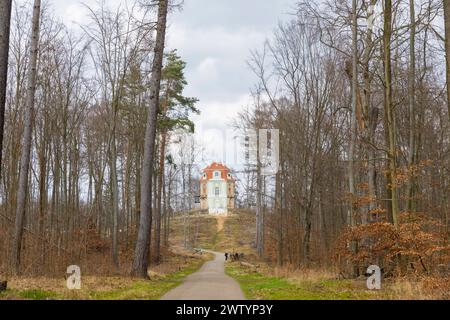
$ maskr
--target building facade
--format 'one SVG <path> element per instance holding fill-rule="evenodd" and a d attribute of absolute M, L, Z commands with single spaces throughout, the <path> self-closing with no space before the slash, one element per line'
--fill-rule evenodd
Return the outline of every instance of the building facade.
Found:
<path fill-rule="evenodd" d="M 229 210 L 234 208 L 235 204 L 235 180 L 232 176 L 229 169 L 223 164 L 214 162 L 209 166 L 203 169 L 200 181 L 200 206 L 202 210 L 208 210 L 209 213 L 215 215 L 227 215 Z"/>

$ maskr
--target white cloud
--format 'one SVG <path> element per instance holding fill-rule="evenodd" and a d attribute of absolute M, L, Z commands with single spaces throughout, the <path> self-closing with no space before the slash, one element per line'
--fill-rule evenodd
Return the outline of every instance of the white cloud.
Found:
<path fill-rule="evenodd" d="M 218 60 L 214 58 L 208 57 L 208 58 L 204 59 L 197 67 L 194 72 L 196 79 L 202 81 L 209 82 L 213 81 L 217 81 L 219 76 L 218 64 Z"/>
<path fill-rule="evenodd" d="M 237 97 L 235 101 L 227 102 L 219 101 L 211 101 L 202 105 L 202 115 L 195 117 L 196 129 L 196 139 L 205 149 L 203 156 L 206 163 L 213 161 L 223 161 L 231 166 L 236 167 L 240 164 L 237 158 L 241 152 L 240 146 L 236 145 L 235 138 L 238 133 L 233 126 L 233 122 L 236 118 L 243 107 L 250 105 L 252 99 L 248 94 Z"/>
<path fill-rule="evenodd" d="M 168 49 L 176 48 L 179 54 L 187 63 L 186 77 L 189 84 L 186 90 L 186 94 L 207 102 L 219 99 L 225 102 L 235 101 L 240 96 L 247 93 L 255 80 L 246 63 L 250 50 L 261 46 L 266 37 L 266 34 L 245 26 L 240 29 L 227 30 L 224 26 L 217 26 L 210 28 L 199 28 L 174 22 L 168 29 Z"/>

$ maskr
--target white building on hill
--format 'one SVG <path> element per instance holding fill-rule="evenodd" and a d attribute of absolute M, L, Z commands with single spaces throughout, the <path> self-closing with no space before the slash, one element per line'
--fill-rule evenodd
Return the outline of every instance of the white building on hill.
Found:
<path fill-rule="evenodd" d="M 227 215 L 229 209 L 234 209 L 235 199 L 235 180 L 231 175 L 230 170 L 223 164 L 214 162 L 203 170 L 202 176 L 200 180 L 200 206 L 202 210 L 208 210 L 210 214 L 219 215 Z"/>

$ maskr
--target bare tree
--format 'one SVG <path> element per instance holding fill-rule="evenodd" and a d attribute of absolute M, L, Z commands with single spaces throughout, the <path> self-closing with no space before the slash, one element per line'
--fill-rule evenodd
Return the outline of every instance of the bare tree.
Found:
<path fill-rule="evenodd" d="M 32 27 L 30 53 L 30 57 L 28 69 L 28 83 L 24 124 L 24 128 L 20 166 L 19 187 L 17 200 L 14 241 L 12 251 L 12 265 L 16 274 L 19 274 L 21 246 L 24 226 L 26 203 L 28 188 L 28 176 L 30 164 L 30 160 L 32 133 L 32 128 L 34 109 L 36 85 L 37 65 L 40 25 L 41 1 L 35 0 L 34 4 L 32 20 Z"/>
<path fill-rule="evenodd" d="M 393 98 L 392 69 L 391 47 L 393 23 L 392 18 L 393 9 L 392 8 L 392 0 L 384 0 L 384 20 L 383 43 L 384 82 L 385 90 L 384 104 L 385 118 L 385 128 L 386 142 L 388 147 L 387 154 L 388 157 L 387 190 L 389 204 L 390 218 L 392 223 L 397 226 L 398 224 L 398 206 L 396 180 L 397 166 L 397 158 L 396 129 L 395 116 Z"/>
<path fill-rule="evenodd" d="M 9 46 L 10 30 L 10 26 L 12 6 L 12 0 L 5 0 L 0 3 L 0 177 L 1 177 L 3 141 L 5 117 L 6 90 L 7 84 L 8 66 Z"/>
<path fill-rule="evenodd" d="M 416 54 L 415 50 L 416 40 L 416 26 L 415 7 L 414 0 L 410 0 L 409 7 L 410 5 L 410 26 L 409 59 L 408 82 L 409 125 L 409 147 L 408 162 L 409 170 L 412 170 L 412 166 L 415 165 L 416 159 L 416 99 L 415 95 L 416 83 Z M 413 200 L 414 194 L 414 178 L 409 178 L 407 194 L 408 198 L 407 207 L 408 211 L 415 211 L 415 201 Z"/>
<path fill-rule="evenodd" d="M 449 121 L 450 119 L 450 0 L 443 0 L 444 11 L 445 33 L 445 42 L 446 60 L 446 64 L 447 96 L 447 102 Z"/>
<path fill-rule="evenodd" d="M 355 187 L 355 182 L 354 167 L 355 159 L 356 129 L 357 125 L 356 120 L 357 101 L 358 79 L 358 23 L 357 0 L 352 0 L 352 71 L 352 104 L 350 122 L 349 157 L 349 165 L 348 169 L 349 181 L 350 205 L 348 220 L 348 224 L 353 227 L 354 223 L 354 216 L 355 214 L 353 205 L 356 194 Z"/>
<path fill-rule="evenodd" d="M 110 182 L 112 197 L 112 244 L 111 251 L 112 261 L 115 267 L 119 269 L 119 245 L 118 241 L 119 225 L 119 194 L 118 171 L 118 129 L 125 90 L 127 76 L 130 72 L 130 65 L 136 62 L 139 51 L 143 48 L 143 42 L 151 29 L 143 33 L 141 28 L 134 28 L 134 5 L 126 12 L 120 8 L 115 12 L 110 11 L 102 1 L 99 9 L 95 10 L 88 7 L 93 25 L 84 29 L 95 45 L 93 57 L 93 62 L 96 67 L 98 80 L 102 87 L 101 102 L 107 104 L 110 110 L 110 118 L 108 122 L 110 134 L 108 138 L 108 147 L 110 174 Z"/>
<path fill-rule="evenodd" d="M 141 189 L 140 218 L 138 236 L 136 246 L 132 273 L 136 276 L 147 278 L 148 276 L 147 270 L 149 257 L 151 235 L 152 213 L 152 176 L 156 134 L 157 117 L 159 108 L 159 100 L 161 81 L 161 75 L 165 43 L 166 25 L 168 9 L 168 0 L 158 0 L 158 7 L 157 32 L 155 45 L 151 79 L 150 82 L 150 91 L 148 115 L 145 136 L 144 151 L 142 167 Z"/>

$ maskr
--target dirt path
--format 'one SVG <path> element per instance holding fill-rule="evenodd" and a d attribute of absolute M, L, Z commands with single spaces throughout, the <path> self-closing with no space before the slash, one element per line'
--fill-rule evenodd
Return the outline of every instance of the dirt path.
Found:
<path fill-rule="evenodd" d="M 227 218 L 220 216 L 218 216 L 217 219 L 217 233 L 219 233 L 224 229 L 225 219 Z"/>
<path fill-rule="evenodd" d="M 222 253 L 210 252 L 215 254 L 215 259 L 204 264 L 200 270 L 186 277 L 184 283 L 170 291 L 161 298 L 161 300 L 245 300 L 244 295 L 238 283 L 233 279 L 225 274 L 224 267 L 225 259 Z"/>

